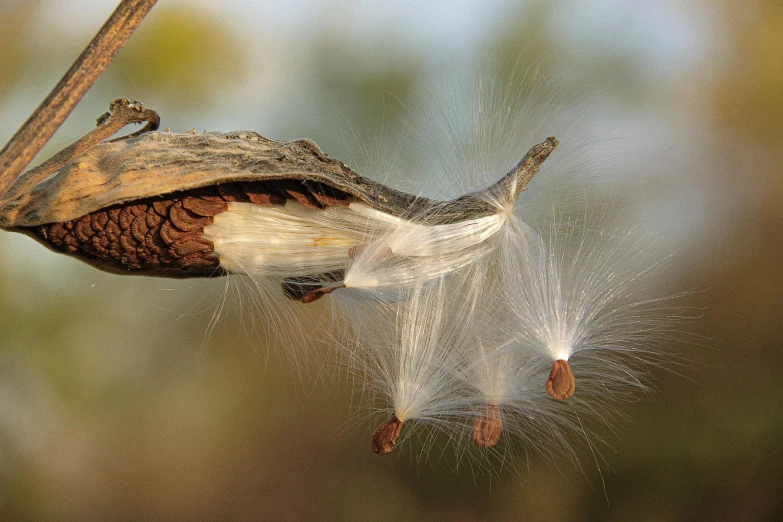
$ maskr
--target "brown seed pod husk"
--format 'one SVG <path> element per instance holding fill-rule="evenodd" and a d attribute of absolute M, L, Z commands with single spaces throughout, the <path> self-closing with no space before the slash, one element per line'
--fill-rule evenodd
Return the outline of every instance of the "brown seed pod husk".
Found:
<path fill-rule="evenodd" d="M 479 447 L 492 447 L 496 445 L 501 437 L 503 424 L 502 416 L 499 407 L 494 404 L 488 404 L 483 407 L 483 411 L 476 419 L 474 424 L 473 437 L 475 444 Z"/>
<path fill-rule="evenodd" d="M 546 384 L 546 388 L 549 395 L 558 400 L 564 400 L 572 396 L 575 390 L 575 379 L 567 360 L 559 359 L 554 362 L 548 379 Z"/>
<path fill-rule="evenodd" d="M 121 98 L 111 103 L 111 112 L 100 119 L 98 128 L 45 163 L 25 173 L 0 193 L 0 228 L 28 234 L 53 248 L 76 255 L 96 267 L 118 273 L 133 273 L 139 268 L 144 274 L 172 277 L 212 277 L 226 272 L 213 270 L 220 260 L 188 241 L 188 247 L 163 248 L 192 235 L 201 235 L 214 216 L 226 210 L 229 203 L 282 204 L 292 199 L 314 210 L 359 201 L 377 210 L 419 223 L 432 225 L 452 223 L 497 214 L 496 198 L 515 200 L 559 143 L 553 136 L 532 147 L 516 166 L 491 187 L 444 202 L 402 192 L 361 176 L 339 161 L 328 157 L 311 140 L 275 141 L 251 131 L 196 133 L 155 132 L 159 122 L 157 114 L 136 102 Z M 120 138 L 107 140 L 108 135 L 127 124 L 149 122 L 142 130 Z M 306 298 L 313 301 L 328 292 L 321 290 Z"/>
<path fill-rule="evenodd" d="M 345 204 L 349 200 L 359 200 L 378 210 L 428 224 L 445 224 L 495 214 L 497 210 L 492 195 L 503 194 L 515 199 L 559 143 L 552 137 L 533 147 L 512 170 L 490 188 L 449 201 L 439 201 L 402 192 L 361 176 L 339 161 L 328 157 L 311 140 L 277 141 L 249 131 L 224 133 L 214 132 L 201 134 L 156 132 L 145 132 L 102 142 L 69 159 L 54 173 L 45 170 L 44 165 L 22 176 L 24 182 L 10 188 L 7 194 L 0 194 L 0 228 L 9 229 L 71 221 L 110 207 L 119 207 L 150 198 L 207 187 L 216 187 L 225 201 L 249 201 L 248 196 L 238 188 L 238 183 L 279 182 L 285 198 L 294 198 L 305 205 L 320 209 L 335 199 Z"/>
<path fill-rule="evenodd" d="M 372 451 L 379 455 L 384 455 L 392 451 L 395 447 L 403 425 L 403 421 L 399 420 L 396 416 L 392 416 L 392 418 L 377 427 L 372 437 Z"/>

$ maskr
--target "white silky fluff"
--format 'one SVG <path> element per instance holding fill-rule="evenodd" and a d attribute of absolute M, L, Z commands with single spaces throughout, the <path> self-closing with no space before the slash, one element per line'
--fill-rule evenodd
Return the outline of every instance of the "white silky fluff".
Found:
<path fill-rule="evenodd" d="M 644 388 L 647 368 L 667 361 L 663 348 L 676 333 L 679 314 L 660 285 L 664 261 L 648 244 L 651 234 L 640 233 L 630 217 L 605 200 L 586 206 L 590 165 L 606 166 L 592 147 L 604 139 L 587 134 L 578 117 L 563 110 L 549 93 L 550 87 L 516 71 L 503 81 L 481 77 L 472 98 L 459 91 L 455 99 L 412 115 L 425 125 L 408 133 L 426 161 L 413 167 L 398 152 L 381 168 L 358 171 L 402 189 L 388 178 L 423 179 L 415 193 L 446 200 L 493 184 L 533 146 L 552 134 L 561 142 L 518 202 L 490 201 L 499 211 L 491 216 L 447 225 L 429 225 L 432 216 L 403 219 L 358 203 L 316 211 L 289 200 L 284 207 L 229 203 L 229 211 L 218 215 L 205 231 L 227 271 L 248 275 L 258 290 L 260 309 L 282 306 L 298 312 L 297 323 L 289 313 L 273 312 L 272 323 L 286 323 L 285 329 L 302 333 L 310 327 L 307 314 L 325 302 L 332 303 L 332 331 L 344 320 L 350 327 L 332 334 L 345 370 L 359 376 L 363 398 L 371 397 L 371 406 L 404 421 L 403 440 L 420 428 L 445 431 L 462 451 L 471 446 L 472 423 L 485 405 L 498 405 L 503 419 L 503 453 L 532 449 L 550 458 L 580 460 L 573 444 L 581 439 L 592 451 L 596 436 L 582 424 L 582 413 L 609 423 L 618 403 Z M 280 291 L 280 277 L 316 275 L 345 268 L 344 286 L 314 305 L 287 301 Z M 577 381 L 575 395 L 562 402 L 547 396 L 545 385 L 553 360 L 568 359 Z"/>
<path fill-rule="evenodd" d="M 528 96 L 519 75 L 512 74 L 507 88 L 482 80 L 475 100 L 453 122 L 448 105 L 428 112 L 426 125 L 436 137 L 430 143 L 418 143 L 431 161 L 429 172 L 450 175 L 419 188 L 425 191 L 439 185 L 446 189 L 434 192 L 434 197 L 450 197 L 493 183 L 531 146 L 550 134 L 558 137 L 561 143 L 517 202 L 493 201 L 503 222 L 457 270 L 449 272 L 443 283 L 448 290 L 446 307 L 428 309 L 431 304 L 408 302 L 426 296 L 427 287 L 398 301 L 409 311 L 449 324 L 453 338 L 449 343 L 431 343 L 427 320 L 416 323 L 419 330 L 400 345 L 388 344 L 401 338 L 380 333 L 357 340 L 356 352 L 374 354 L 363 371 L 366 386 L 386 397 L 393 412 L 402 407 L 397 392 L 400 385 L 416 390 L 421 425 L 447 431 L 463 450 L 471 446 L 471 424 L 486 404 L 498 405 L 503 421 L 503 435 L 497 449 L 476 449 L 479 455 L 537 452 L 553 460 L 579 463 L 585 451 L 593 453 L 605 442 L 594 428 L 603 423 L 611 432 L 622 404 L 647 389 L 650 368 L 657 366 L 671 367 L 670 342 L 678 336 L 683 316 L 665 287 L 668 258 L 652 245 L 657 235 L 641 216 L 614 202 L 622 191 L 596 174 L 599 167 L 605 176 L 614 157 L 604 135 L 588 135 L 574 115 L 564 114 L 547 97 Z M 577 382 L 575 395 L 563 401 L 551 398 L 545 388 L 553 360 L 569 359 Z M 414 353 L 420 349 L 431 355 L 417 361 L 419 381 L 392 371 L 394 360 L 378 365 L 385 354 Z M 393 284 L 393 265 L 376 252 L 364 251 L 368 258 L 354 260 L 348 271 L 382 274 Z M 443 385 L 449 389 L 441 403 L 437 394 Z M 428 137 L 426 132 L 413 131 L 415 138 Z M 360 311 L 366 301 L 349 305 Z M 584 424 L 589 417 L 599 424 Z"/>
<path fill-rule="evenodd" d="M 364 375 L 372 387 L 383 397 L 387 399 L 390 408 L 399 420 L 442 420 L 459 412 L 460 405 L 464 404 L 456 378 L 456 372 L 463 364 L 464 330 L 453 321 L 458 317 L 448 314 L 447 290 L 443 279 L 426 286 L 416 285 L 405 292 L 405 299 L 393 305 L 383 304 L 385 319 L 378 320 L 369 328 L 363 330 L 364 339 L 357 339 L 365 370 Z"/>
<path fill-rule="evenodd" d="M 229 210 L 215 216 L 213 223 L 205 227 L 204 237 L 212 242 L 222 267 L 231 272 L 247 274 L 253 278 L 317 275 L 351 266 L 344 285 L 351 288 L 376 288 L 420 283 L 442 276 L 469 264 L 487 250 L 486 241 L 502 228 L 506 215 L 498 214 L 451 224 L 431 225 L 413 222 L 372 208 L 362 202 L 353 202 L 348 207 L 334 206 L 321 210 L 309 208 L 289 199 L 284 206 L 266 206 L 249 203 L 229 203 Z M 357 248 L 356 260 L 352 262 L 350 253 Z"/>
<path fill-rule="evenodd" d="M 655 248 L 656 234 L 624 223 L 627 218 L 616 208 L 609 207 L 567 213 L 553 208 L 553 217 L 540 236 L 521 220 L 509 221 L 499 254 L 510 312 L 503 326 L 506 337 L 513 340 L 506 349 L 531 352 L 549 363 L 561 359 L 569 361 L 577 383 L 577 393 L 598 403 L 631 396 L 635 390 L 646 389 L 646 375 L 651 366 L 665 366 L 673 361 L 665 348 L 679 335 L 684 317 L 674 304 L 676 298 L 665 290 L 668 256 L 660 254 Z"/>

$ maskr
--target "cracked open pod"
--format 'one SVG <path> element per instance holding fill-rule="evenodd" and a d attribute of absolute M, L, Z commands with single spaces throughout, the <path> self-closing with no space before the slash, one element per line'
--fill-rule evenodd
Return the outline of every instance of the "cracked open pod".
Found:
<path fill-rule="evenodd" d="M 328 157 L 310 140 L 276 141 L 251 131 L 196 133 L 158 132 L 159 116 L 137 102 L 121 99 L 112 102 L 110 111 L 99 118 L 96 129 L 37 168 L 20 175 L 4 192 L 0 201 L 0 228 L 27 234 L 55 250 L 79 257 L 97 268 L 117 273 L 177 277 L 208 277 L 230 273 L 279 278 L 284 295 L 308 303 L 343 285 L 340 274 L 368 245 L 383 250 L 388 258 L 417 258 L 416 266 L 426 266 L 433 260 L 470 252 L 498 231 L 515 200 L 559 142 L 552 137 L 532 147 L 518 163 L 492 187 L 448 201 L 439 201 L 405 193 L 361 176 L 339 161 Z M 123 138 L 107 139 L 127 124 L 148 122 L 144 128 Z M 408 274 L 411 282 L 443 275 L 424 272 Z M 394 244 L 377 245 L 394 230 Z M 458 263 L 445 263 L 445 272 Z"/>

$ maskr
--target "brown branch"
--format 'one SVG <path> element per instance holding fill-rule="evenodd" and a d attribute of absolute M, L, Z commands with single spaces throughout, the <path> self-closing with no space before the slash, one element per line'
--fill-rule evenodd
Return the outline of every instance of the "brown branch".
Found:
<path fill-rule="evenodd" d="M 110 17 L 57 85 L 0 152 L 0 197 L 6 192 L 16 179 L 53 135 L 106 68 L 158 0 L 122 0 Z"/>

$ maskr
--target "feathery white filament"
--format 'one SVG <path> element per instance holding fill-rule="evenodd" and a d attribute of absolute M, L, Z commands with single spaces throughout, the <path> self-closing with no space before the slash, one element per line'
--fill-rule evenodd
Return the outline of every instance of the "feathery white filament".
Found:
<path fill-rule="evenodd" d="M 213 243 L 222 267 L 232 272 L 245 272 L 252 276 L 299 276 L 315 274 L 343 268 L 349 259 L 349 249 L 366 241 L 368 228 L 362 219 L 351 219 L 356 216 L 343 207 L 328 207 L 322 210 L 308 208 L 290 199 L 284 206 L 258 205 L 252 203 L 230 202 L 228 211 L 216 215 L 212 224 L 205 227 L 204 236 Z"/>
<path fill-rule="evenodd" d="M 436 278 L 468 265 L 487 251 L 486 241 L 501 229 L 506 219 L 506 214 L 496 214 L 449 224 L 429 225 L 408 220 L 374 209 L 363 203 L 354 202 L 347 206 L 331 206 L 321 210 L 308 208 L 290 199 L 284 206 L 257 205 L 250 203 L 231 202 L 227 211 L 215 216 L 213 223 L 204 228 L 204 237 L 212 242 L 222 267 L 232 272 L 245 273 L 255 278 L 270 276 L 307 276 L 351 267 L 346 275 L 346 286 L 354 288 L 370 288 L 411 284 Z"/>
<path fill-rule="evenodd" d="M 465 336 L 455 320 L 460 318 L 449 313 L 450 306 L 444 281 L 439 280 L 427 285 L 416 285 L 405 292 L 405 299 L 395 304 L 379 303 L 374 307 L 356 308 L 356 319 L 367 325 L 357 339 L 355 356 L 360 360 L 363 370 L 363 377 L 374 390 L 388 401 L 399 421 L 414 419 L 443 420 L 458 413 L 464 402 L 456 376 L 457 369 L 464 363 L 462 359 Z"/>

